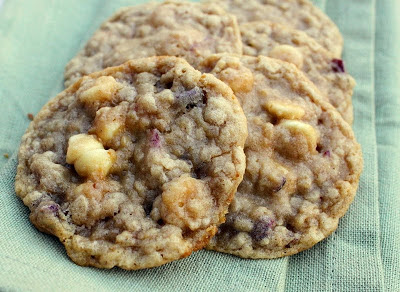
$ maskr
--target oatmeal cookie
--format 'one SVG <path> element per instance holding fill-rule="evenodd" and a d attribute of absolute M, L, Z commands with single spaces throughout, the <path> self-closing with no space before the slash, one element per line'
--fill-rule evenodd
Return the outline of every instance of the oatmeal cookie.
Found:
<path fill-rule="evenodd" d="M 362 167 L 362 155 L 360 146 L 356 141 L 352 130 L 330 103 L 326 102 L 317 89 L 293 64 L 262 56 L 257 57 L 226 55 L 218 55 L 207 58 L 203 63 L 202 70 L 213 74 L 223 81 L 230 85 L 241 104 L 247 118 L 249 135 L 245 145 L 246 163 L 245 174 L 227 214 L 226 222 L 220 226 L 217 234 L 210 242 L 207 248 L 248 258 L 273 258 L 295 254 L 314 245 L 328 236 L 337 228 L 339 219 L 344 215 L 355 195 Z"/>
<path fill-rule="evenodd" d="M 131 59 L 143 57 L 168 55 L 173 56 L 184 57 L 191 65 L 196 66 L 207 55 L 225 52 L 242 54 L 242 47 L 239 30 L 235 17 L 226 13 L 220 6 L 213 4 L 206 4 L 172 1 L 160 3 L 152 3 L 122 8 L 106 21 L 101 26 L 93 35 L 82 50 L 67 65 L 65 71 L 65 86 L 67 87 L 82 76 L 101 70 L 110 66 L 117 66 Z"/>
<path fill-rule="evenodd" d="M 268 56 L 292 63 L 307 74 L 306 75 L 329 100 L 334 107 L 338 110 L 346 121 L 351 124 L 353 120 L 353 115 L 352 96 L 355 83 L 354 79 L 346 72 L 343 60 L 336 58 L 313 39 L 303 32 L 283 25 L 266 21 L 258 21 L 241 24 L 240 27 L 243 45 L 243 52 L 245 55 L 256 56 L 261 55 Z"/>
<path fill-rule="evenodd" d="M 328 16 L 324 14 L 321 10 L 316 7 L 308 0 L 219 0 L 206 0 L 205 3 L 218 3 L 227 11 L 237 16 L 238 22 L 242 23 L 263 20 L 267 20 L 272 22 L 279 23 L 303 31 L 313 38 L 337 58 L 340 58 L 343 46 L 343 39 L 337 27 Z"/>
<path fill-rule="evenodd" d="M 70 258 L 79 265 L 106 268 L 117 266 L 126 269 L 139 269 L 157 266 L 188 256 L 191 252 L 204 247 L 217 230 L 217 226 L 221 223 L 244 172 L 245 160 L 243 148 L 247 135 L 246 119 L 239 103 L 229 87 L 210 74 L 203 74 L 192 68 L 184 59 L 173 57 L 152 57 L 130 61 L 118 67 L 113 67 L 84 77 L 46 104 L 34 119 L 22 139 L 15 187 L 17 194 L 30 209 L 30 219 L 39 230 L 55 235 L 64 244 Z"/>

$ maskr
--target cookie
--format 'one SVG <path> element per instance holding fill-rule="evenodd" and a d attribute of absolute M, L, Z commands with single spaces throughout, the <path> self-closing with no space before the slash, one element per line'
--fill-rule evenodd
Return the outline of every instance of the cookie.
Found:
<path fill-rule="evenodd" d="M 332 105 L 338 110 L 346 121 L 351 124 L 353 120 L 353 114 L 352 97 L 355 81 L 350 75 L 346 73 L 343 60 L 335 58 L 330 52 L 326 50 L 313 39 L 303 32 L 283 25 L 266 21 L 258 21 L 241 24 L 240 27 L 243 44 L 243 53 L 252 56 L 264 55 L 290 62 L 294 64 L 305 73 L 308 78 L 312 81 L 323 94 L 327 96 Z"/>
<path fill-rule="evenodd" d="M 122 8 L 106 21 L 101 26 L 93 35 L 82 50 L 67 65 L 65 69 L 65 86 L 67 87 L 82 76 L 101 70 L 110 66 L 116 66 L 135 58 L 166 55 L 184 57 L 191 65 L 196 66 L 204 57 L 214 53 L 220 53 L 225 52 L 242 54 L 242 47 L 239 29 L 235 17 L 227 13 L 217 5 L 213 4 L 206 5 L 198 3 L 168 1 L 161 3 L 153 3 L 130 7 Z"/>
<path fill-rule="evenodd" d="M 303 31 L 313 38 L 337 58 L 340 58 L 343 46 L 343 39 L 337 27 L 328 16 L 316 7 L 308 0 L 249 0 L 245 1 L 239 0 L 207 0 L 206 3 L 218 3 L 227 11 L 237 16 L 238 22 L 242 23 L 263 20 L 267 20 L 272 22 L 279 23 Z"/>
<path fill-rule="evenodd" d="M 15 187 L 17 194 L 30 209 L 30 220 L 40 230 L 57 236 L 64 245 L 70 258 L 79 265 L 106 268 L 117 266 L 126 269 L 139 269 L 157 266 L 188 256 L 191 252 L 204 247 L 217 230 L 217 226 L 221 223 L 244 172 L 245 160 L 243 149 L 247 134 L 246 119 L 239 103 L 228 86 L 209 74 L 203 74 L 192 68 L 184 59 L 173 57 L 152 57 L 130 61 L 118 67 L 112 67 L 85 77 L 47 103 L 37 115 L 22 139 Z"/>
<path fill-rule="evenodd" d="M 263 56 L 256 57 L 246 56 L 221 55 L 210 57 L 204 61 L 202 70 L 213 74 L 230 85 L 241 104 L 247 118 L 249 135 L 245 145 L 246 163 L 245 175 L 226 216 L 226 220 L 208 246 L 207 248 L 247 258 L 275 258 L 294 254 L 311 247 L 328 236 L 337 228 L 339 219 L 344 215 L 355 195 L 363 163 L 360 145 L 356 141 L 352 130 L 330 103 L 326 102 L 321 94 L 306 76 L 292 64 Z"/>

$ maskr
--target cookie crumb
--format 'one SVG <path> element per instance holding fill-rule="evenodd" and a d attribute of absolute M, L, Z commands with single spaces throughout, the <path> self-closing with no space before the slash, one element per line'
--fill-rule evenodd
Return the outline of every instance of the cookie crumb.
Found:
<path fill-rule="evenodd" d="M 8 153 L 4 153 L 3 155 L 7 160 L 9 158 L 9 154 Z"/>
<path fill-rule="evenodd" d="M 32 113 L 28 113 L 27 115 L 28 119 L 32 121 L 34 119 L 34 115 Z"/>

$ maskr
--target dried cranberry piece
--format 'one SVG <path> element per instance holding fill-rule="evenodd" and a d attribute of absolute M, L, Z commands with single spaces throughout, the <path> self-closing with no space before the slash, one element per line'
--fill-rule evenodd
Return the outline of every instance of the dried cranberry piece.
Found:
<path fill-rule="evenodd" d="M 59 208 L 58 205 L 49 205 L 48 209 L 52 211 L 53 212 L 58 212 Z"/>
<path fill-rule="evenodd" d="M 160 133 L 157 129 L 152 129 L 151 132 L 150 141 L 150 145 L 153 147 L 157 147 L 158 149 L 161 145 L 161 142 Z"/>
<path fill-rule="evenodd" d="M 281 190 L 286 183 L 286 181 L 287 181 L 285 177 L 283 177 L 281 183 L 278 187 L 273 190 L 275 192 L 277 192 Z"/>
<path fill-rule="evenodd" d="M 189 110 L 194 108 L 197 107 L 203 106 L 207 102 L 207 98 L 205 93 L 202 89 L 198 87 L 194 87 L 193 89 L 183 91 L 176 94 L 177 102 L 180 106 L 182 108 L 186 108 L 186 110 Z"/>
<path fill-rule="evenodd" d="M 323 155 L 325 157 L 330 157 L 331 156 L 331 152 L 328 150 L 324 152 Z"/>
<path fill-rule="evenodd" d="M 332 59 L 331 64 L 331 66 L 334 72 L 337 73 L 342 73 L 346 72 L 345 69 L 344 63 L 342 59 Z"/>
<path fill-rule="evenodd" d="M 59 209 L 59 205 L 55 204 L 52 204 L 50 205 L 46 208 L 52 212 L 54 216 L 59 217 L 59 212 L 58 214 Z"/>
<path fill-rule="evenodd" d="M 268 236 L 269 232 L 274 225 L 275 225 L 275 221 L 272 219 L 268 218 L 266 219 L 260 220 L 255 223 L 254 224 L 253 228 L 250 234 L 254 241 L 260 241 L 263 239 Z"/>

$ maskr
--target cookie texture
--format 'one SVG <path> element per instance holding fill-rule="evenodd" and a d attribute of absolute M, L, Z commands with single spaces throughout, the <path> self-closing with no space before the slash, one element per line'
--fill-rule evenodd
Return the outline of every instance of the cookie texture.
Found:
<path fill-rule="evenodd" d="M 297 68 L 301 69 L 323 94 L 327 96 L 330 102 L 341 114 L 346 121 L 351 124 L 353 120 L 353 115 L 352 96 L 355 83 L 354 79 L 346 72 L 343 60 L 335 58 L 330 52 L 325 49 L 305 33 L 301 31 L 287 27 L 283 25 L 266 21 L 258 21 L 241 24 L 240 27 L 243 44 L 243 51 L 245 55 L 256 56 L 261 55 L 268 56 L 295 64 Z"/>
<path fill-rule="evenodd" d="M 191 64 L 196 67 L 203 58 L 211 54 L 225 52 L 242 54 L 242 48 L 239 30 L 235 17 L 226 13 L 219 5 L 171 1 L 160 3 L 150 3 L 137 6 L 122 8 L 106 21 L 101 26 L 93 35 L 82 50 L 67 65 L 65 69 L 65 86 L 67 87 L 82 76 L 101 70 L 110 66 L 117 66 L 131 59 L 143 57 L 168 55 L 173 56 L 183 57 Z"/>
<path fill-rule="evenodd" d="M 30 220 L 40 230 L 57 236 L 64 245 L 70 258 L 79 265 L 109 268 L 116 266 L 126 269 L 139 269 L 157 266 L 184 257 L 206 245 L 221 223 L 244 172 L 245 160 L 243 148 L 247 135 L 246 119 L 239 103 L 228 86 L 210 74 L 203 74 L 192 68 L 184 59 L 173 57 L 153 57 L 130 61 L 118 67 L 113 67 L 84 77 L 46 104 L 37 115 L 22 138 L 15 186 L 17 194 L 30 209 Z"/>
<path fill-rule="evenodd" d="M 207 248 L 247 258 L 275 258 L 294 254 L 310 247 L 327 237 L 337 228 L 339 219 L 344 215 L 355 195 L 363 163 L 361 149 L 355 138 L 352 130 L 330 103 L 326 102 L 321 94 L 312 83 L 293 64 L 262 56 L 257 57 L 245 56 L 220 55 L 208 58 L 203 64 L 202 70 L 213 74 L 231 86 L 242 105 L 247 118 L 249 135 L 245 145 L 246 169 L 243 181 L 240 185 L 227 215 L 225 223 L 220 226 L 216 236 L 210 242 Z"/>
<path fill-rule="evenodd" d="M 240 0 L 206 0 L 207 3 L 218 3 L 227 11 L 237 16 L 238 22 L 241 23 L 264 20 L 283 24 L 290 27 L 303 31 L 313 38 L 336 57 L 340 58 L 343 46 L 343 39 L 337 27 L 330 18 L 308 0 L 248 0 L 244 1 Z"/>

